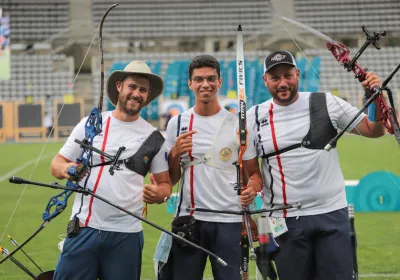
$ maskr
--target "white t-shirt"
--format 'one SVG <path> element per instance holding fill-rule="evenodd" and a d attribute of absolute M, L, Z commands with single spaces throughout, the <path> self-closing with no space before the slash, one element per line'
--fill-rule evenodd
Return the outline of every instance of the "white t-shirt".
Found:
<path fill-rule="evenodd" d="M 279 211 L 273 212 L 272 216 L 285 217 L 302 216 L 327 213 L 347 206 L 344 179 L 339 163 L 337 149 L 333 149 L 328 152 L 324 150 L 308 149 L 301 147 L 269 158 L 262 160 L 262 171 L 264 183 L 264 203 L 266 208 L 277 207 L 287 204 L 301 203 L 302 207 L 298 210 L 291 209 L 286 211 Z M 255 106 L 249 109 L 247 113 L 247 123 L 249 134 L 249 145 L 244 155 L 243 159 L 251 159 L 257 156 L 260 157 L 302 142 L 310 128 L 310 117 L 309 104 L 310 92 L 300 92 L 298 100 L 287 106 L 279 106 L 271 99 L 259 105 L 257 116 Z M 343 100 L 326 92 L 327 108 L 333 127 L 337 129 L 343 129 L 359 110 Z M 348 130 L 349 132 L 364 118 L 362 113 Z"/>
<path fill-rule="evenodd" d="M 198 163 L 184 170 L 181 179 L 181 187 L 182 201 L 179 216 L 188 215 L 191 213 L 186 211 L 188 206 L 193 207 L 220 210 L 227 210 L 240 211 L 241 209 L 239 197 L 234 189 L 234 185 L 236 182 L 236 170 L 226 170 L 213 167 L 203 163 Z M 186 162 L 203 157 L 212 147 L 213 141 L 221 126 L 226 114 L 232 114 L 223 108 L 215 115 L 206 117 L 195 114 L 193 108 L 190 109 L 181 114 L 180 127 L 179 135 L 192 130 L 198 131 L 192 137 L 193 145 L 191 156 L 188 153 L 182 156 L 181 162 Z M 194 211 L 193 216 L 199 220 L 214 222 L 240 222 L 243 218 L 239 215 L 198 212 Z M 177 139 L 178 117 L 177 115 L 169 121 L 166 133 L 166 141 L 168 150 L 171 150 Z M 220 137 L 215 141 L 224 142 L 236 141 L 234 130 L 232 126 L 232 133 L 224 137 Z M 178 199 L 177 212 L 180 202 Z M 239 152 L 237 150 L 232 153 Z"/>
<path fill-rule="evenodd" d="M 121 165 L 122 170 L 115 171 L 114 176 L 110 175 L 109 170 L 110 164 L 103 167 L 93 167 L 86 187 L 92 190 L 98 195 L 140 216 L 142 215 L 144 177 L 137 173 L 126 168 L 124 164 Z M 102 112 L 102 132 L 93 139 L 93 146 L 111 155 L 115 155 L 119 148 L 123 145 L 127 149 L 121 153 L 120 159 L 122 160 L 134 155 L 149 135 L 156 129 L 151 125 L 141 118 L 133 122 L 123 122 L 113 117 L 111 111 Z M 119 232 L 138 232 L 142 230 L 141 221 L 99 200 L 88 195 L 83 197 L 83 202 L 81 212 L 77 216 L 81 222 L 90 227 L 101 230 Z M 74 162 L 81 155 L 82 150 L 78 144 L 74 142 L 75 139 L 82 140 L 84 137 L 86 117 L 75 127 L 70 136 L 60 151 L 61 155 Z M 150 172 L 157 174 L 168 170 L 167 153 L 165 142 L 158 154 L 154 157 L 150 167 Z M 71 218 L 78 212 L 81 205 L 81 199 L 82 195 L 78 194 L 75 198 Z M 93 151 L 93 165 L 98 164 L 102 162 L 100 155 Z M 79 183 L 83 186 L 86 177 Z M 110 161 L 105 158 L 105 162 Z"/>

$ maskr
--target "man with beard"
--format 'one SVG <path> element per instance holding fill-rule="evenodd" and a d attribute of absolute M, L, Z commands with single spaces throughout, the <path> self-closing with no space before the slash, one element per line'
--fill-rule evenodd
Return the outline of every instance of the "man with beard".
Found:
<path fill-rule="evenodd" d="M 264 182 L 264 203 L 267 209 L 300 202 L 302 208 L 272 212 L 273 223 L 287 225 L 288 231 L 277 237 L 276 240 L 281 248 L 275 259 L 280 280 L 310 280 L 317 279 L 332 280 L 337 279 L 352 280 L 352 256 L 344 179 L 339 163 L 337 150 L 325 151 L 324 147 L 337 133 L 337 129 L 343 129 L 359 110 L 340 98 L 327 93 L 298 92 L 299 78 L 300 72 L 291 53 L 284 51 L 276 51 L 267 56 L 264 62 L 264 81 L 272 96 L 270 100 L 248 109 L 247 120 L 249 143 L 255 143 L 247 148 L 243 163 L 246 170 L 252 173 L 252 167 L 258 161 L 258 157 L 262 157 L 262 170 Z M 373 138 L 385 135 L 384 126 L 378 122 L 371 122 L 365 114 L 361 114 L 347 132 Z M 371 88 L 380 85 L 380 79 L 370 71 L 361 86 Z"/>
<path fill-rule="evenodd" d="M 240 280 L 240 261 L 241 257 L 240 244 L 242 225 L 242 217 L 238 215 L 233 215 L 195 211 L 187 211 L 187 207 L 194 207 L 219 210 L 241 211 L 241 204 L 247 205 L 251 203 L 261 188 L 261 173 L 257 169 L 249 174 L 250 179 L 247 187 L 239 197 L 234 189 L 237 177 L 236 168 L 234 164 L 238 158 L 237 123 L 238 117 L 221 107 L 218 101 L 218 91 L 222 84 L 219 62 L 211 55 L 198 55 L 191 61 L 188 71 L 188 85 L 195 95 L 195 106 L 181 114 L 172 118 L 168 124 L 166 135 L 166 141 L 169 152 L 169 170 L 172 183 L 177 183 L 180 179 L 179 194 L 175 217 L 172 226 L 172 231 L 182 232 L 187 231 L 184 236 L 218 255 L 228 263 L 227 267 L 220 266 L 214 258 L 210 258 L 214 280 Z M 173 240 L 169 258 L 162 260 L 159 266 L 159 280 L 202 280 L 207 260 L 207 255 L 200 251 L 191 249 Z M 161 239 L 159 244 L 164 243 L 168 244 L 167 240 Z"/>
<path fill-rule="evenodd" d="M 126 148 L 121 154 L 120 159 L 121 169 L 115 170 L 113 177 L 108 171 L 109 162 L 102 156 L 94 152 L 92 158 L 90 173 L 81 172 L 82 184 L 97 194 L 122 207 L 138 215 L 142 215 L 143 203 L 162 203 L 170 196 L 172 188 L 168 172 L 167 151 L 162 135 L 155 128 L 140 117 L 140 110 L 161 94 L 163 90 L 164 83 L 161 77 L 152 73 L 149 67 L 143 62 L 133 61 L 122 71 L 114 71 L 107 80 L 107 91 L 110 101 L 116 106 L 115 110 L 102 112 L 102 132 L 93 138 L 93 146 L 111 155 L 115 155 L 122 145 Z M 66 279 L 140 279 L 143 244 L 144 240 L 142 226 L 139 220 L 92 197 L 77 194 L 74 203 L 70 222 L 68 226 L 68 233 L 54 276 L 55 280 Z M 53 160 L 51 164 L 52 175 L 59 179 L 70 179 L 68 172 L 71 167 L 77 166 L 76 160 L 82 152 L 82 148 L 74 140 L 84 138 L 86 117 L 74 129 L 67 141 Z M 148 172 L 152 173 L 150 177 L 151 184 L 144 184 L 144 178 Z"/>

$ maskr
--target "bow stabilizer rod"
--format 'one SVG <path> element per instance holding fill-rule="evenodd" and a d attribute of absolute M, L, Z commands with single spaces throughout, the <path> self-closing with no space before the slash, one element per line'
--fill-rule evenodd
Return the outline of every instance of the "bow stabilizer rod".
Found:
<path fill-rule="evenodd" d="M 78 186 L 77 188 L 70 188 L 59 184 L 55 182 L 48 184 L 26 180 L 22 178 L 18 177 L 10 177 L 9 179 L 10 183 L 21 184 L 27 184 L 50 188 L 79 193 L 86 195 L 90 195 L 123 212 L 163 232 L 169 235 L 173 238 L 187 245 L 195 248 L 215 258 L 219 264 L 225 267 L 227 264 L 224 260 L 216 255 L 210 251 L 196 244 L 191 242 L 176 234 L 169 231 L 146 219 L 120 206 L 115 204 L 108 200 L 94 193 L 89 189 Z"/>
<path fill-rule="evenodd" d="M 203 212 L 216 213 L 226 214 L 239 215 L 244 215 L 245 212 L 248 216 L 249 215 L 272 212 L 277 211 L 290 209 L 294 208 L 299 209 L 301 208 L 301 204 L 298 202 L 299 203 L 283 205 L 284 206 L 271 209 L 267 209 L 253 210 L 243 209 L 242 211 L 224 210 L 219 210 L 203 208 L 196 208 L 188 207 L 187 206 L 186 211 L 190 212 L 191 211 Z"/>

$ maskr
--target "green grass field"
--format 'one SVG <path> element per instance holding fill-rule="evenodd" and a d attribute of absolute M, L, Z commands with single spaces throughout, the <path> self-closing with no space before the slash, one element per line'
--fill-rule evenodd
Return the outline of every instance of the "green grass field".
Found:
<path fill-rule="evenodd" d="M 45 146 L 41 144 L 0 144 L 0 153 L 3 159 L 0 163 L 0 189 L 1 199 L 0 234 L 5 233 L 0 244 L 10 250 L 14 249 L 8 240 L 7 233 L 20 242 L 24 241 L 41 224 L 41 216 L 50 196 L 57 192 L 49 189 L 32 186 L 27 187 L 8 227 L 7 232 L 3 232 L 24 189 L 24 185 L 16 185 L 8 183 L 8 177 L 14 175 L 35 181 L 49 182 L 54 181 L 49 172 L 49 164 L 52 156 L 56 154 L 62 143 L 50 143 Z M 388 279 L 400 279 L 400 213 L 356 213 L 355 221 L 359 244 L 358 253 L 361 279 L 381 280 Z M 384 170 L 400 175 L 400 165 L 397 161 L 400 157 L 400 150 L 391 135 L 380 139 L 365 139 L 353 136 L 345 136 L 338 145 L 343 172 L 347 180 L 359 179 L 371 171 Z M 70 213 L 70 207 L 65 212 L 55 219 L 33 240 L 24 249 L 43 269 L 48 270 L 54 269 L 59 252 L 57 246 L 60 239 L 59 235 L 64 234 Z M 160 234 L 157 230 L 145 225 L 145 243 L 143 257 L 142 279 L 154 279 L 153 254 Z M 148 219 L 164 227 L 168 227 L 172 216 L 166 213 L 166 205 L 149 206 L 149 214 Z M 7 261 L 0 268 L 0 279 L 30 279 L 11 262 Z M 30 268 L 32 272 L 37 273 L 36 269 L 20 251 L 16 255 L 18 260 Z M 208 268 L 204 276 L 211 280 L 211 272 Z M 34 170 L 35 162 L 43 150 L 42 157 Z M 255 279 L 254 269 L 251 265 L 252 272 L 252 279 Z"/>
<path fill-rule="evenodd" d="M 2 55 L 0 55 L 0 80 L 9 80 L 10 78 L 11 72 L 10 59 L 11 61 L 10 54 L 10 50 L 8 49 L 4 51 Z"/>

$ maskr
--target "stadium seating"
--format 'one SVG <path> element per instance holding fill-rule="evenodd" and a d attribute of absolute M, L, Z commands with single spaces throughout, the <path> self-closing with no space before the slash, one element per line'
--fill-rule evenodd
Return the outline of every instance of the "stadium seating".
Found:
<path fill-rule="evenodd" d="M 309 49 L 304 51 L 310 60 L 313 56 L 318 56 L 321 58 L 320 71 L 320 91 L 330 91 L 334 92 L 340 96 L 347 98 L 350 103 L 356 106 L 359 106 L 361 101 L 360 97 L 363 93 L 360 85 L 354 78 L 353 73 L 348 73 L 333 57 L 330 51 L 326 49 Z M 373 48 L 368 48 L 359 59 L 359 63 L 362 67 L 366 67 L 378 74 L 381 77 L 382 81 L 395 69 L 400 62 L 400 47 L 383 47 L 379 51 Z M 394 91 L 394 95 L 395 103 L 398 104 L 398 96 L 397 91 L 400 87 L 400 79 L 395 77 L 390 83 L 389 85 Z M 359 49 L 351 49 L 351 56 L 355 54 Z"/>
<path fill-rule="evenodd" d="M 118 44 L 118 38 L 124 39 L 126 44 L 145 38 L 180 38 L 184 40 L 190 38 L 201 41 L 205 38 L 225 37 L 235 39 L 237 24 L 244 24 L 246 36 L 257 38 L 257 34 L 275 35 L 278 21 L 274 21 L 266 0 L 238 1 L 192 1 L 176 0 L 172 1 L 156 0 L 143 1 L 121 0 L 120 5 L 109 14 L 104 29 L 108 41 L 112 33 L 112 43 Z M 291 0 L 289 5 L 281 5 L 276 8 L 284 14 L 328 34 L 334 38 L 350 34 L 360 34 L 363 23 L 371 32 L 384 29 L 390 33 L 397 31 L 400 24 L 400 2 L 391 0 L 364 0 L 361 8 L 358 0 L 321 1 L 317 0 Z M 64 55 L 17 55 L 14 51 L 11 57 L 11 71 L 12 77 L 10 81 L 0 81 L 0 100 L 22 100 L 28 95 L 39 98 L 48 96 L 61 97 L 65 94 L 74 94 L 72 67 L 60 69 L 54 62 L 67 59 Z M 36 43 L 45 40 L 51 41 L 53 35 L 69 36 L 68 31 L 73 23 L 73 18 L 70 14 L 74 3 L 69 0 L 0 0 L 0 6 L 3 10 L 3 15 L 10 16 L 11 42 L 23 41 Z M 110 50 L 110 45 L 105 47 L 105 80 L 113 69 L 121 69 L 133 59 L 147 61 L 154 72 L 162 75 L 165 79 L 164 98 L 185 98 L 191 107 L 194 103 L 194 96 L 187 86 L 187 67 L 191 57 L 204 52 L 180 52 L 176 51 L 128 53 Z M 362 92 L 359 84 L 337 63 L 327 49 L 306 49 L 307 60 L 299 54 L 297 58 L 298 66 L 301 70 L 300 90 L 331 91 L 335 94 L 345 97 L 354 105 L 360 106 Z M 262 60 L 268 52 L 263 47 L 262 42 L 270 40 L 268 35 L 254 45 L 245 45 L 262 51 L 247 51 L 245 55 L 246 65 L 246 83 L 248 107 L 265 100 L 270 97 L 262 79 Z M 362 66 L 370 68 L 384 79 L 400 62 L 400 47 L 386 47 L 383 42 L 381 52 L 370 48 L 361 57 L 359 61 Z M 236 91 L 235 58 L 234 47 L 228 51 L 213 53 L 220 60 L 223 83 L 219 95 L 235 98 Z M 81 0 L 93 13 L 86 18 L 96 29 L 103 13 L 115 1 L 107 0 Z M 92 92 L 84 96 L 90 96 L 96 105 L 99 92 L 99 67 L 92 67 Z M 142 116 L 149 119 L 156 119 L 158 105 L 156 100 L 152 105 L 143 110 Z M 399 101 L 397 92 L 400 87 L 400 79 L 394 78 L 390 85 L 394 89 L 396 105 Z M 98 57 L 94 57 L 92 65 L 98 65 Z M 308 31 L 297 29 L 301 34 Z M 352 55 L 358 50 L 352 48 Z M 282 35 L 283 40 L 289 36 Z"/>
<path fill-rule="evenodd" d="M 365 25 L 369 31 L 381 31 L 383 28 L 387 31 L 398 31 L 400 24 L 400 1 L 386 0 L 366 0 L 362 1 L 356 0 L 343 0 L 331 1 L 309 0 L 293 0 L 293 5 L 295 13 L 295 18 L 299 21 L 319 30 L 325 33 L 334 33 L 345 34 L 351 32 L 361 32 L 361 26 Z"/>
<path fill-rule="evenodd" d="M 270 24 L 271 18 L 270 13 L 265 0 L 241 1 L 187 1 L 183 0 L 165 1 L 160 0 L 140 1 L 123 0 L 119 2 L 120 6 L 115 9 L 108 16 L 107 23 L 104 27 L 105 32 L 125 38 L 159 38 L 203 36 L 227 36 L 236 35 L 236 28 L 238 24 L 245 25 L 248 34 L 264 29 Z M 114 2 L 109 0 L 93 0 L 93 16 L 94 26 L 98 26 L 101 17 L 106 9 L 110 7 Z"/>
<path fill-rule="evenodd" d="M 17 100 L 24 100 L 28 95 L 38 99 L 50 96 L 53 98 L 62 97 L 66 94 L 72 94 L 73 92 L 72 84 L 74 75 L 71 68 L 69 71 L 55 71 L 53 65 L 54 62 L 65 59 L 65 55 L 11 55 L 11 80 L 0 80 L 0 100 L 6 100 L 10 101 Z"/>
<path fill-rule="evenodd" d="M 105 59 L 111 62 L 111 66 L 105 69 L 105 82 L 110 73 L 117 68 L 122 69 L 128 63 L 133 60 L 139 60 L 146 61 L 152 69 L 153 72 L 161 75 L 165 80 L 165 89 L 163 95 L 166 98 L 170 98 L 189 97 L 189 105 L 194 106 L 194 96 L 187 86 L 188 70 L 189 60 L 199 53 L 143 53 L 137 54 L 125 53 L 106 54 Z M 212 54 L 220 60 L 222 78 L 231 84 L 229 88 L 224 83 L 220 91 L 220 96 L 227 96 L 229 91 L 231 91 L 231 97 L 236 98 L 236 79 L 235 68 L 236 70 L 235 52 L 221 52 Z M 260 80 L 262 75 L 262 59 L 269 52 L 246 52 L 245 57 L 248 76 L 246 83 L 249 89 L 253 90 L 260 91 L 262 96 L 270 96 L 265 94 L 266 90 L 262 82 L 262 88 L 256 88 L 256 84 L 254 80 Z M 100 89 L 100 76 L 97 68 L 93 68 L 92 81 L 93 91 L 95 95 L 94 100 L 97 100 L 98 93 Z M 149 113 L 142 113 L 143 118 L 146 114 L 148 118 L 155 119 L 155 103 L 152 107 L 153 117 L 150 117 Z M 253 101 L 253 94 L 249 92 L 250 99 L 248 98 L 248 106 L 254 104 L 255 100 Z M 226 76 L 227 70 L 230 66 L 231 70 L 230 78 Z M 251 73 L 250 69 L 256 66 L 256 73 Z M 259 94 L 254 94 L 255 97 Z"/>
<path fill-rule="evenodd" d="M 3 10 L 3 16 L 10 16 L 10 21 L 11 37 L 13 42 L 22 40 L 27 41 L 38 41 L 47 39 L 51 36 L 61 33 L 60 36 L 68 37 L 69 17 L 69 0 L 48 0 L 44 1 L 40 0 L 0 0 L 0 6 Z"/>
<path fill-rule="evenodd" d="M 113 71 L 119 69 L 123 69 L 127 63 L 134 59 L 146 61 L 155 73 L 161 74 L 165 80 L 165 87 L 163 97 L 168 99 L 189 98 L 189 106 L 194 106 L 194 95 L 188 88 L 187 84 L 188 74 L 188 66 L 191 59 L 199 53 L 159 53 L 155 54 L 149 53 L 143 53 L 135 55 L 119 53 L 114 55 L 108 54 L 105 59 L 112 61 L 112 65 L 106 71 L 106 78 Z M 245 55 L 245 74 L 247 98 L 247 107 L 249 108 L 270 98 L 270 95 L 264 84 L 262 77 L 263 73 L 263 62 L 264 56 L 268 54 L 268 52 L 247 52 Z M 221 67 L 221 74 L 223 81 L 222 87 L 219 91 L 219 95 L 224 97 L 236 99 L 236 61 L 234 52 L 223 52 L 212 54 L 219 59 Z M 319 81 L 318 75 L 308 70 L 305 59 L 300 59 L 298 64 L 303 68 L 304 72 L 308 71 L 301 82 L 304 86 L 305 91 L 308 87 L 318 91 Z M 154 103 L 142 113 L 142 117 L 153 120 L 159 117 L 156 113 L 157 103 Z M 92 77 L 94 92 L 99 92 L 99 74 L 95 68 L 94 73 Z M 314 69 L 319 70 L 320 61 L 320 57 L 315 57 L 312 62 Z M 153 67 L 158 64 L 157 68 Z"/>

